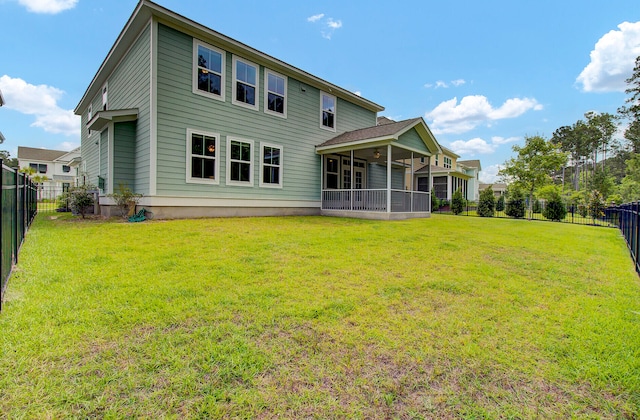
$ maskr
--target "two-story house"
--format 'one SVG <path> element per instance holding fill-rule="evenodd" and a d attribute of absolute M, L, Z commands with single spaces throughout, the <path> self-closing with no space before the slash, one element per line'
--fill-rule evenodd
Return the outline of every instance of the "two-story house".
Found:
<path fill-rule="evenodd" d="M 457 190 L 461 189 L 464 199 L 471 201 L 479 201 L 479 173 L 481 170 L 481 165 L 479 160 L 459 160 L 461 157 L 449 149 L 441 146 L 441 153 L 435 154 L 430 161 L 421 159 L 414 164 L 418 167 L 413 171 L 407 173 L 414 173 L 415 181 L 421 191 L 431 191 L 438 199 L 450 201 Z"/>
<path fill-rule="evenodd" d="M 32 168 L 34 172 L 32 176 L 42 180 L 39 184 L 41 187 L 56 190 L 58 194 L 76 184 L 77 170 L 76 162 L 81 157 L 80 148 L 69 151 L 65 151 L 46 149 L 18 146 L 18 163 L 20 168 Z"/>
<path fill-rule="evenodd" d="M 103 214 L 110 215 L 113 202 L 107 195 L 123 184 L 144 195 L 140 204 L 159 218 L 304 214 L 330 214 L 360 217 L 399 218 L 429 216 L 429 194 L 405 185 L 403 160 L 428 156 L 441 152 L 437 142 L 422 118 L 411 119 L 380 128 L 376 123 L 377 113 L 383 110 L 382 106 L 248 46 L 147 0 L 141 0 L 103 62 L 75 110 L 81 117 L 82 177 L 101 189 L 100 206 Z"/>

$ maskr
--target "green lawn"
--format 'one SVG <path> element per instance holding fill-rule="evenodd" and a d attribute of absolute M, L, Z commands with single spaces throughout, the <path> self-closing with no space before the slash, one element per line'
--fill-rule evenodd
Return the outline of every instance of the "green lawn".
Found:
<path fill-rule="evenodd" d="M 0 418 L 120 417 L 224 418 L 637 418 L 640 408 L 640 282 L 621 235 L 616 229 L 516 220 L 436 215 L 429 219 L 389 222 L 313 217 L 221 219 L 130 223 L 71 219 L 69 215 L 39 215 L 26 238 L 0 314 Z"/>

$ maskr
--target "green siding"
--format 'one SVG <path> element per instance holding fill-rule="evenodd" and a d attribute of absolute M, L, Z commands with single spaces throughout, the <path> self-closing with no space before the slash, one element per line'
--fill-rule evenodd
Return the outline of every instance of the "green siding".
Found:
<path fill-rule="evenodd" d="M 137 193 L 149 194 L 150 148 L 150 71 L 151 67 L 150 52 L 151 27 L 149 25 L 141 34 L 125 57 L 108 79 L 108 110 L 137 108 L 139 113 L 136 132 L 135 147 L 136 161 L 135 170 L 131 181 Z M 81 118 L 81 147 L 83 160 L 86 164 L 87 182 L 97 185 L 97 178 L 102 168 L 102 160 L 104 156 L 99 152 L 97 144 L 100 134 L 96 132 L 89 133 L 85 127 L 88 120 L 88 109 L 84 109 Z M 102 92 L 100 91 L 91 101 L 94 115 L 102 109 Z"/>
<path fill-rule="evenodd" d="M 320 199 L 320 158 L 315 152 L 315 146 L 344 131 L 376 125 L 376 114 L 339 98 L 337 104 L 337 133 L 320 128 L 320 90 L 288 77 L 287 119 L 264 113 L 263 105 L 265 63 L 255 63 L 260 66 L 258 99 L 259 111 L 248 109 L 232 104 L 232 52 L 227 52 L 225 58 L 225 102 L 192 93 L 192 61 L 193 42 L 192 37 L 159 24 L 158 37 L 158 100 L 157 195 L 195 196 L 224 198 Z M 191 184 L 186 182 L 186 129 L 201 130 L 220 134 L 220 185 Z M 242 187 L 226 185 L 226 142 L 228 135 L 254 141 L 253 160 L 254 164 L 253 187 Z M 259 148 L 262 142 L 283 146 L 283 189 L 260 188 Z M 215 45 L 211 40 L 202 40 L 210 44 Z"/>
<path fill-rule="evenodd" d="M 415 128 L 413 128 L 401 135 L 398 139 L 398 143 L 409 147 L 414 149 L 423 151 L 428 153 L 429 152 L 427 147 Z"/>
<path fill-rule="evenodd" d="M 127 122 L 125 123 L 118 123 L 114 124 L 113 176 L 113 188 L 117 189 L 120 183 L 129 188 L 133 188 L 135 181 L 135 169 L 136 157 L 135 153 L 136 147 L 136 122 Z"/>
<path fill-rule="evenodd" d="M 367 188 L 372 189 L 383 189 L 387 188 L 387 169 L 386 165 L 374 164 L 369 163 L 367 174 L 368 181 Z M 394 189 L 404 189 L 404 168 L 392 167 L 391 188 Z"/>

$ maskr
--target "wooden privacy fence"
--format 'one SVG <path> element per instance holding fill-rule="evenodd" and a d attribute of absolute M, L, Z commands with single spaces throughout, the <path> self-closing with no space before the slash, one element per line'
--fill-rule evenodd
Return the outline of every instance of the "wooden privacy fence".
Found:
<path fill-rule="evenodd" d="M 37 191 L 36 187 L 28 176 L 4 165 L 0 158 L 0 183 L 1 187 L 0 200 L 0 309 L 1 312 L 6 286 L 14 264 L 18 262 L 18 253 L 26 233 L 37 212 Z"/>

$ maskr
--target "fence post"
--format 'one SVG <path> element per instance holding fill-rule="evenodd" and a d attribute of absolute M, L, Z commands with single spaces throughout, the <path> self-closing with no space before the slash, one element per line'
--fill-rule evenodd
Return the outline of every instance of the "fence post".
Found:
<path fill-rule="evenodd" d="M 19 240 L 20 233 L 18 227 L 18 218 L 19 214 L 18 210 L 19 202 L 19 173 L 17 169 L 14 169 L 15 177 L 15 204 L 13 209 L 14 213 L 14 217 L 12 221 L 12 226 L 14 229 L 15 234 L 14 235 L 14 263 L 18 263 L 18 255 L 20 239 Z"/>
<path fill-rule="evenodd" d="M 2 210 L 4 206 L 3 205 L 3 200 L 4 196 L 3 192 L 4 188 L 3 184 L 4 172 L 3 159 L 0 158 L 0 310 L 1 312 L 4 290 L 6 283 L 3 274 L 3 269 L 4 249 L 2 249 L 3 237 L 4 232 L 3 231 L 4 214 Z"/>

